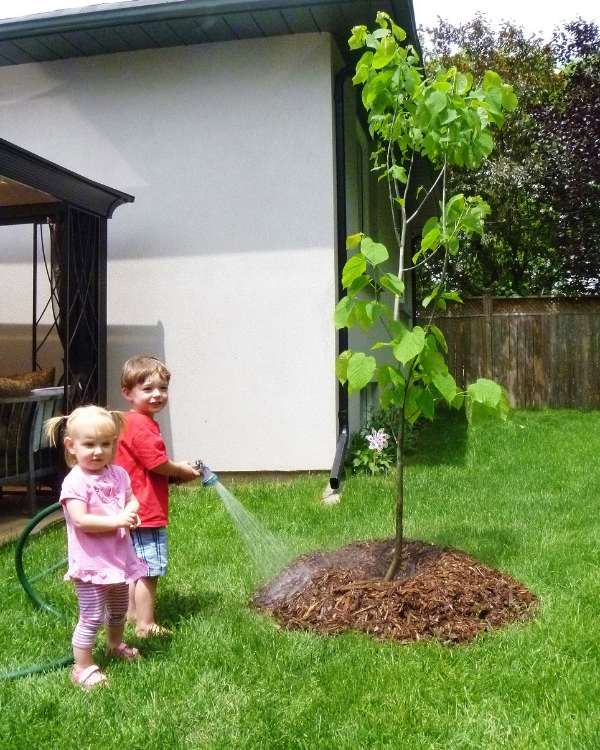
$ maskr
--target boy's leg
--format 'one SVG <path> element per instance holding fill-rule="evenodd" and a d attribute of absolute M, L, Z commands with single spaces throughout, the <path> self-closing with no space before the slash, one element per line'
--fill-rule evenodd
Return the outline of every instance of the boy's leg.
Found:
<path fill-rule="evenodd" d="M 129 594 L 128 607 L 126 616 L 126 620 L 134 622 L 136 621 L 135 594 L 135 590 L 137 581 L 132 581 L 129 585 Z"/>
<path fill-rule="evenodd" d="M 135 588 L 135 608 L 137 627 L 136 625 L 137 635 L 147 635 L 155 624 L 154 613 L 158 576 L 151 576 L 138 579 Z"/>

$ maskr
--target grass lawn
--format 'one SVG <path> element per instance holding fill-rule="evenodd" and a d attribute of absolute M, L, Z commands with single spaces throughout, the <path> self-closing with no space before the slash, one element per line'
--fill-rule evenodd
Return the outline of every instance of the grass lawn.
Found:
<path fill-rule="evenodd" d="M 319 748 L 337 750 L 543 748 L 549 750 L 596 750 L 600 745 L 600 575 L 598 571 L 600 540 L 600 412 L 512 412 L 507 423 L 470 430 L 460 418 L 442 418 L 437 435 L 428 428 L 420 436 L 420 449 L 406 472 L 405 535 L 462 549 L 524 582 L 540 599 L 539 615 L 529 623 L 482 635 L 467 647 L 447 647 L 435 643 L 391 644 L 351 633 L 328 639 L 311 633 L 279 631 L 268 619 L 249 610 L 246 603 L 259 582 L 252 563 L 214 491 L 196 487 L 173 491 L 170 572 L 159 586 L 158 619 L 175 629 L 171 641 L 143 644 L 145 659 L 138 664 L 106 663 L 99 647 L 97 659 L 109 675 L 110 687 L 87 694 L 71 686 L 68 669 L 0 683 L 0 748 L 186 750 Z M 257 483 L 230 487 L 239 499 L 295 553 L 393 534 L 393 479 L 362 477 L 348 479 L 340 505 L 327 507 L 320 502 L 324 477 L 303 479 L 286 484 Z M 0 672 L 68 653 L 72 628 L 33 608 L 22 591 L 16 590 L 12 544 L 0 548 Z M 55 528 L 36 537 L 26 552 L 26 568 L 32 573 L 64 556 L 64 530 Z M 55 574 L 40 581 L 37 588 L 55 604 L 76 616 L 72 587 Z"/>

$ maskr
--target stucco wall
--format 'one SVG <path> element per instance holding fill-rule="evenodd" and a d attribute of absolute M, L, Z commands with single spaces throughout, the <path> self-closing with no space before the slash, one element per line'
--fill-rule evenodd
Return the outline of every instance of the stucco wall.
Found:
<path fill-rule="evenodd" d="M 0 130 L 2 137 L 92 179 L 135 195 L 135 204 L 119 207 L 109 225 L 108 319 L 109 323 L 109 402 L 122 408 L 117 381 L 123 358 L 140 351 L 164 356 L 173 373 L 170 405 L 159 421 L 176 460 L 202 458 L 219 471 L 324 469 L 331 465 L 336 437 L 335 337 L 331 321 L 335 291 L 331 41 L 329 35 L 304 35 L 111 55 L 0 68 Z M 3 227 L 0 233 L 0 292 L 4 298 L 6 285 L 29 285 L 31 236 Z M 10 247 L 10 264 L 3 265 L 3 249 Z"/>

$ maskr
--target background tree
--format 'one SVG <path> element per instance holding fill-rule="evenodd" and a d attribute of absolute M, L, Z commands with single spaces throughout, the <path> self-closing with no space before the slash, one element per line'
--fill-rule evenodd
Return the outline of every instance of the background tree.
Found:
<path fill-rule="evenodd" d="M 522 28 L 505 22 L 497 33 L 492 31 L 483 14 L 478 14 L 472 22 L 456 27 L 441 20 L 436 28 L 423 30 L 429 52 L 429 66 L 451 65 L 479 76 L 489 66 L 511 82 L 519 99 L 519 108 L 507 116 L 507 120 L 483 169 L 474 174 L 453 166 L 448 177 L 451 188 L 481 195 L 492 208 L 484 237 L 467 239 L 461 257 L 449 263 L 449 284 L 467 295 L 479 295 L 485 287 L 492 287 L 497 295 L 571 294 L 594 290 L 593 278 L 597 280 L 598 234 L 595 230 L 599 206 L 597 191 L 597 162 L 579 158 L 583 152 L 598 154 L 598 129 L 600 122 L 598 90 L 598 34 L 594 24 L 572 23 L 547 46 L 537 36 L 526 37 Z M 441 271 L 439 264 L 418 275 L 418 288 L 423 295 L 431 278 Z"/>

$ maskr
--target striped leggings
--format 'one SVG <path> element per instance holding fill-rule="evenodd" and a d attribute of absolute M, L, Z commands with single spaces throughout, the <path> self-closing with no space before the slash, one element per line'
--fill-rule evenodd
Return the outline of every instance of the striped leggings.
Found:
<path fill-rule="evenodd" d="M 74 580 L 79 606 L 79 619 L 72 638 L 72 643 L 74 647 L 87 649 L 93 646 L 96 634 L 102 625 L 117 626 L 124 624 L 128 607 L 129 588 L 127 583 L 105 584 L 98 584 Z"/>

